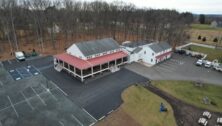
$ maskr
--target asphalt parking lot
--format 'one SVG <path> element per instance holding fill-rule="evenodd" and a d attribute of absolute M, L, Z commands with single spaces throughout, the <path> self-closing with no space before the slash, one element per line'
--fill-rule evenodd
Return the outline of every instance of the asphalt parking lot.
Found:
<path fill-rule="evenodd" d="M 110 111 L 114 110 L 119 107 L 122 102 L 121 97 L 121 92 L 126 88 L 131 85 L 137 82 L 141 82 L 149 80 L 148 79 L 128 70 L 123 68 L 123 69 L 113 74 L 110 74 L 98 79 L 91 81 L 86 84 L 84 84 L 69 75 L 65 72 L 58 72 L 54 70 L 52 57 L 48 56 L 49 57 L 44 57 L 31 60 L 26 63 L 26 61 L 21 63 L 14 60 L 8 61 L 3 62 L 4 67 L 9 71 L 13 69 L 22 68 L 28 65 L 35 67 L 43 75 L 49 80 L 55 83 L 60 91 L 61 92 L 76 105 L 82 108 L 93 117 L 97 120 L 102 118 L 107 115 Z"/>
<path fill-rule="evenodd" d="M 147 81 L 147 78 L 145 78 L 128 70 L 123 68 L 123 69 L 117 72 L 87 83 L 88 84 L 84 84 L 74 78 L 67 73 L 65 72 L 60 72 L 60 73 L 55 71 L 54 68 L 45 69 L 45 70 L 41 72 L 49 79 L 58 84 L 59 87 L 68 94 L 69 99 L 70 99 L 75 103 L 84 108 L 92 115 L 98 120 L 107 115 L 110 111 L 114 110 L 119 107 L 119 106 L 122 102 L 121 98 L 121 94 L 123 90 L 131 85 L 136 83 L 139 82 Z"/>
<path fill-rule="evenodd" d="M 52 82 L 47 80 L 44 76 L 40 75 L 34 76 L 24 79 L 16 81 L 9 77 L 9 73 L 1 69 L 1 74 L 0 81 L 1 79 L 0 96 L 1 101 L 0 104 L 0 125 L 3 126 L 63 126 L 81 126 L 85 125 L 88 126 L 94 124 L 97 120 L 90 115 L 86 110 L 75 104 L 67 98 L 65 92 L 62 91 L 57 85 Z"/>
<path fill-rule="evenodd" d="M 201 67 L 196 66 L 195 64 L 197 60 L 198 59 L 189 56 L 174 54 L 172 58 L 168 60 L 156 65 L 152 67 L 145 67 L 145 66 L 138 63 L 134 63 L 127 66 L 125 67 L 129 70 L 141 75 L 142 76 L 149 78 L 152 80 L 186 80 L 201 81 L 203 82 L 215 84 L 222 85 L 222 73 L 219 72 L 209 68 Z"/>

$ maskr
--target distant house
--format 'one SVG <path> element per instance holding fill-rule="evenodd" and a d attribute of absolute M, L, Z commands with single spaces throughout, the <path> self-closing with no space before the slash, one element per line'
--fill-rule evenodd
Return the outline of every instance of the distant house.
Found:
<path fill-rule="evenodd" d="M 129 56 L 129 62 L 141 62 L 139 61 L 152 65 L 154 65 L 163 61 L 170 58 L 172 54 L 172 49 L 170 45 L 166 42 L 162 42 L 146 41 L 140 41 L 136 42 L 125 42 L 123 43 L 123 47 L 127 52 L 128 50 Z"/>
<path fill-rule="evenodd" d="M 217 20 L 211 22 L 211 27 L 214 28 L 222 27 L 222 21 L 215 21 Z"/>
<path fill-rule="evenodd" d="M 120 66 L 124 65 L 124 64 L 128 63 L 128 55 L 119 45 L 116 41 L 111 38 L 105 38 L 107 39 L 103 39 L 90 41 L 75 43 L 67 49 L 65 53 L 59 54 L 54 56 L 54 68 L 58 71 L 64 70 L 69 72 L 72 75 L 77 78 L 81 80 L 82 82 L 88 78 L 93 77 L 107 71 L 115 72 L 119 70 Z"/>

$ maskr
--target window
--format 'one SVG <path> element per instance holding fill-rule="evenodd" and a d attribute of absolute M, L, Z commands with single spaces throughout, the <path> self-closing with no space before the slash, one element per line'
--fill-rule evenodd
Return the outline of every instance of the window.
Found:
<path fill-rule="evenodd" d="M 152 56 L 154 56 L 154 53 L 152 53 Z"/>
<path fill-rule="evenodd" d="M 144 54 L 146 54 L 146 51 L 144 51 Z"/>
<path fill-rule="evenodd" d="M 153 62 L 153 59 L 151 59 L 151 62 Z"/>

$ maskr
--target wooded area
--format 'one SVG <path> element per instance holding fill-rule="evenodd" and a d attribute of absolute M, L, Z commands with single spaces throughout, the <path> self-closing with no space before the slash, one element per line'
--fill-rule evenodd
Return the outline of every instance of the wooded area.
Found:
<path fill-rule="evenodd" d="M 89 2 L 85 2 L 69 0 L 18 0 L 0 0 L 0 45 L 7 45 L 8 49 L 3 47 L 0 50 L 8 53 L 13 52 L 22 48 L 22 43 L 34 44 L 35 49 L 42 52 L 46 51 L 49 45 L 54 49 L 59 47 L 64 49 L 74 42 L 82 40 L 97 39 L 107 37 L 111 37 L 120 42 L 127 40 L 162 40 L 167 41 L 174 45 L 174 44 L 182 42 L 188 38 L 185 31 L 193 20 L 193 15 L 190 13 L 180 13 L 175 10 L 160 9 L 146 9 L 148 8 L 141 9 L 136 7 L 135 5 L 121 2 L 116 2 L 108 3 L 100 1 Z M 61 45 L 62 42 L 65 45 Z"/>

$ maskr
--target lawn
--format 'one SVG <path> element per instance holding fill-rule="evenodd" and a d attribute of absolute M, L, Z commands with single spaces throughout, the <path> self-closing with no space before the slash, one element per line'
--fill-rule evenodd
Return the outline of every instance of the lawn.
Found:
<path fill-rule="evenodd" d="M 207 60 L 213 61 L 214 59 L 218 59 L 218 60 L 222 59 L 222 50 L 221 49 L 219 50 L 220 49 L 215 49 L 204 47 L 193 45 L 189 45 L 191 46 L 186 47 L 186 49 L 190 48 L 191 51 L 194 51 L 204 53 L 208 55 L 207 58 Z"/>
<path fill-rule="evenodd" d="M 96 126 L 176 126 L 176 123 L 171 106 L 163 99 L 141 86 L 132 86 L 128 88 L 122 93 L 123 104 L 120 107 L 107 117 L 103 120 L 98 122 Z M 169 112 L 162 112 L 162 114 L 159 110 L 160 105 L 161 101 L 167 107 L 168 111 Z"/>
<path fill-rule="evenodd" d="M 222 94 L 221 96 L 222 90 L 222 86 L 213 85 L 209 84 L 204 84 L 204 86 L 202 87 L 198 87 L 194 86 L 194 82 L 188 81 L 152 81 L 152 84 L 162 90 L 169 93 L 170 94 L 175 97 L 195 106 L 210 110 L 218 112 L 222 112 Z M 203 98 L 207 96 L 211 102 L 212 101 L 217 104 L 215 105 L 207 105 L 203 103 Z"/>
<path fill-rule="evenodd" d="M 191 24 L 191 28 L 193 29 L 204 30 L 222 30 L 222 28 L 214 28 L 212 27 L 208 24 Z"/>
<path fill-rule="evenodd" d="M 142 126 L 176 126 L 175 117 L 174 119 L 173 111 L 170 105 L 163 99 L 144 88 L 145 87 L 139 86 L 131 86 L 123 92 L 122 97 L 122 98 L 124 102 L 121 107 L 122 107 L 125 112 L 135 120 Z M 169 111 L 165 113 L 161 113 L 159 110 L 160 104 L 162 101 Z"/>

